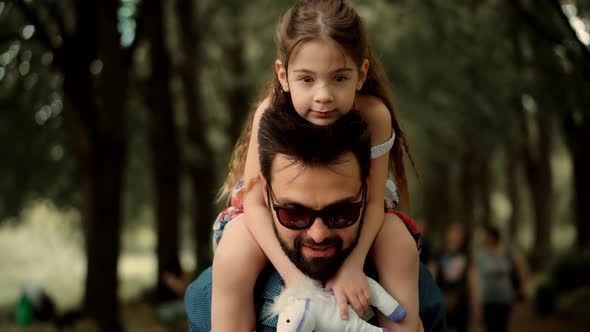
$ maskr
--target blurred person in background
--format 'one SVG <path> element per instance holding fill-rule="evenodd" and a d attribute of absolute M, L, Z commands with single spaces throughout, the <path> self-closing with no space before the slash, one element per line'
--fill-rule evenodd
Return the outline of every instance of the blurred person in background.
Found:
<path fill-rule="evenodd" d="M 445 232 L 441 250 L 429 263 L 429 267 L 443 294 L 443 298 L 447 317 L 447 330 L 461 332 L 467 331 L 469 313 L 470 301 L 474 301 L 474 288 L 475 270 L 470 258 L 465 239 L 465 234 L 463 226 L 458 223 L 451 223 L 447 228 Z"/>
<path fill-rule="evenodd" d="M 426 265 L 430 270 L 430 262 L 434 260 L 433 253 L 434 255 L 433 248 L 432 236 L 427 229 L 427 223 L 423 220 L 416 220 L 416 222 L 420 228 L 421 234 L 421 241 L 422 245 L 419 254 L 419 258 L 421 263 Z"/>
<path fill-rule="evenodd" d="M 519 286 L 523 290 L 528 280 L 527 268 L 523 258 L 515 254 L 511 248 L 501 243 L 500 231 L 492 225 L 484 225 L 483 230 L 483 244 L 476 252 L 475 261 L 478 277 L 476 281 L 478 290 L 476 295 L 478 303 L 474 309 L 480 312 L 486 332 L 502 332 L 507 331 L 513 303 L 519 290 L 515 289 L 514 278 L 519 278 Z"/>

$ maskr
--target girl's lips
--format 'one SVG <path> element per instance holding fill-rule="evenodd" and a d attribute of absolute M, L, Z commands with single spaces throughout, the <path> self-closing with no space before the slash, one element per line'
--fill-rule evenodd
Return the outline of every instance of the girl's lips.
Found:
<path fill-rule="evenodd" d="M 322 118 L 330 117 L 335 111 L 311 111 L 314 116 Z"/>

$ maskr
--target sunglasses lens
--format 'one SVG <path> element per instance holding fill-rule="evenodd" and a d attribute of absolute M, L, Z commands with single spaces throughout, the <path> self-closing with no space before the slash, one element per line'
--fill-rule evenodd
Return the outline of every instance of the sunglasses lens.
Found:
<path fill-rule="evenodd" d="M 294 209 L 282 209 L 278 210 L 278 219 L 285 227 L 293 229 L 302 229 L 307 228 L 311 220 L 311 213 L 309 210 L 292 208 Z"/>
<path fill-rule="evenodd" d="M 362 207 L 362 204 L 358 203 L 350 204 L 344 206 L 340 206 L 332 209 L 327 213 L 326 213 L 324 221 L 329 227 L 334 228 L 342 228 L 347 227 L 355 223 L 359 219 Z"/>

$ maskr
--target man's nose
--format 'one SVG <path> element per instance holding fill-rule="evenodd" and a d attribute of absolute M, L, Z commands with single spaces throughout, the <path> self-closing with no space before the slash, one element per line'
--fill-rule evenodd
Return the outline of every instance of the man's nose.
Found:
<path fill-rule="evenodd" d="M 324 223 L 322 219 L 318 216 L 314 221 L 314 222 L 311 226 L 307 231 L 307 235 L 317 243 L 321 243 L 322 242 L 329 236 L 330 230 Z"/>
<path fill-rule="evenodd" d="M 314 96 L 314 100 L 319 103 L 328 103 L 333 101 L 333 97 L 332 88 L 328 83 L 323 83 L 325 84 L 320 85 L 317 89 Z"/>

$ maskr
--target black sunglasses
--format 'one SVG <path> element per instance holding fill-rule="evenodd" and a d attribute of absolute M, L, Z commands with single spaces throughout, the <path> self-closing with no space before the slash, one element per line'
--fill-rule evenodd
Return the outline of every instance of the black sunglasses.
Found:
<path fill-rule="evenodd" d="M 276 205 L 271 197 L 275 197 L 269 183 L 267 186 L 267 195 L 270 206 L 275 212 L 278 220 L 284 227 L 294 230 L 301 230 L 309 228 L 313 224 L 317 217 L 320 217 L 324 223 L 328 228 L 339 229 L 351 226 L 359 220 L 364 206 L 366 202 L 366 189 L 361 186 L 362 198 L 360 202 L 344 203 L 334 205 L 318 210 L 305 207 L 285 206 Z"/>

